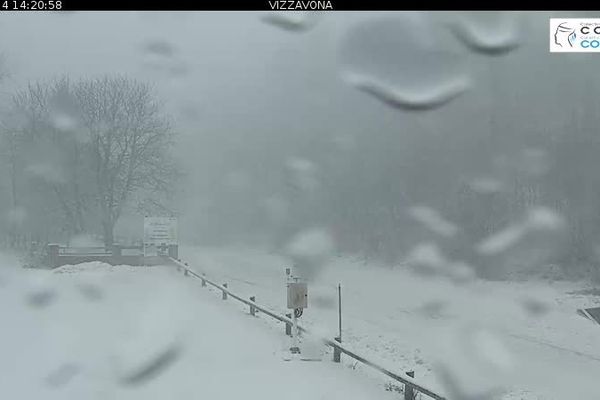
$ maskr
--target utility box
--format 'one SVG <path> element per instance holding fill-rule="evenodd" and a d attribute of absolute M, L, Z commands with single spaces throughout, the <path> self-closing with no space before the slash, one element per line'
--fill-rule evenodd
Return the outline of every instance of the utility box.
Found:
<path fill-rule="evenodd" d="M 288 283 L 287 290 L 287 305 L 288 309 L 302 309 L 307 308 L 307 284 L 300 282 L 294 282 L 292 283 Z"/>

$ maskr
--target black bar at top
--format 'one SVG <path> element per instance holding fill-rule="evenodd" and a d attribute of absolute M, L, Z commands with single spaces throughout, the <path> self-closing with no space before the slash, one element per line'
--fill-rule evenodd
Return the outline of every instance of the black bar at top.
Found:
<path fill-rule="evenodd" d="M 554 3 L 552 9 L 548 10 L 548 3 L 540 0 L 527 2 L 511 0 L 491 0 L 476 3 L 439 0 L 426 2 L 389 0 L 211 0 L 81 0 L 0 0 L 0 12 L 13 11 L 50 11 L 54 12 L 69 11 L 272 11 L 368 11 L 437 10 L 442 11 L 449 10 L 529 10 L 552 11 L 590 11 L 590 17 L 599 17 L 600 13 L 592 11 L 595 7 L 598 11 L 599 3 L 588 1 Z M 1 7 L 4 1 L 8 1 L 9 9 Z M 54 2 L 53 8 L 47 5 Z M 60 1 L 60 9 L 56 6 Z"/>

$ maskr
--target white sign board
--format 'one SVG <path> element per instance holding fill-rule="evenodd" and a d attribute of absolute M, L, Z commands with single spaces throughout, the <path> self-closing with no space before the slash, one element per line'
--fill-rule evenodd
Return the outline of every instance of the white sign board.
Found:
<path fill-rule="evenodd" d="M 144 217 L 144 246 L 177 245 L 177 219 L 173 217 Z"/>

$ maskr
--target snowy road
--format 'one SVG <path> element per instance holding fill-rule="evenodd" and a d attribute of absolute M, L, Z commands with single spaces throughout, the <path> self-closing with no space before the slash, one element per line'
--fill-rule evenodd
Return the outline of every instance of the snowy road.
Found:
<path fill-rule="evenodd" d="M 363 354 L 396 366 L 398 370 L 414 370 L 421 381 L 442 392 L 446 391 L 435 371 L 438 364 L 451 370 L 460 386 L 476 393 L 503 382 L 508 392 L 502 399 L 542 399 L 549 400 L 571 398 L 596 400 L 600 397 L 595 381 L 600 374 L 600 331 L 597 326 L 576 315 L 574 310 L 592 299 L 571 298 L 565 294 L 568 287 L 531 283 L 520 284 L 477 282 L 462 287 L 440 280 L 418 278 L 402 271 L 362 265 L 344 260 L 336 260 L 324 270 L 309 289 L 309 307 L 302 319 L 302 323 L 330 338 L 337 334 L 337 310 L 336 283 L 343 282 L 344 341 Z M 247 296 L 256 295 L 258 302 L 281 312 L 285 311 L 284 267 L 289 263 L 286 259 L 249 249 L 190 249 L 181 253 L 185 260 L 221 282 L 227 282 L 234 292 Z M 355 366 L 369 374 L 367 367 Z"/>

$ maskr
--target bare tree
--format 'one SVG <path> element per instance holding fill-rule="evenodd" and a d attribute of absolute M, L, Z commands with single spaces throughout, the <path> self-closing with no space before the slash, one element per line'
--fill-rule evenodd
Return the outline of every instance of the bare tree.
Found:
<path fill-rule="evenodd" d="M 6 173 L 8 176 L 10 190 L 10 206 L 12 209 L 12 213 L 15 213 L 19 204 L 17 193 L 18 169 L 18 157 L 20 145 L 18 133 L 9 126 L 9 113 L 4 113 L 0 118 L 0 157 L 6 166 Z M 0 83 L 9 75 L 5 65 L 5 60 L 4 56 L 0 54 Z M 8 230 L 8 234 L 12 243 L 16 240 L 16 221 L 11 219 Z"/>
<path fill-rule="evenodd" d="M 149 85 L 123 76 L 116 76 L 83 81 L 76 84 L 75 95 L 81 108 L 82 123 L 90 138 L 90 151 L 93 164 L 95 188 L 101 217 L 105 245 L 112 245 L 114 227 L 124 208 L 134 193 L 144 193 L 150 196 L 168 191 L 176 174 L 176 170 L 169 156 L 169 150 L 173 142 L 173 132 L 170 122 L 162 113 L 162 106 L 153 94 Z"/>
<path fill-rule="evenodd" d="M 21 197 L 29 203 L 37 201 L 32 192 L 43 191 L 46 204 L 52 199 L 68 236 L 88 231 L 90 223 L 101 225 L 105 243 L 112 246 L 114 226 L 128 204 L 144 209 L 149 203 L 155 207 L 164 198 L 177 174 L 168 152 L 172 144 L 173 134 L 169 121 L 161 112 L 163 108 L 148 85 L 122 76 L 118 76 L 72 82 L 66 76 L 47 83 L 31 83 L 13 96 L 10 122 L 3 129 L 12 190 L 13 207 L 17 208 L 19 189 L 24 193 Z"/>
<path fill-rule="evenodd" d="M 89 179 L 86 173 L 89 169 L 85 164 L 86 143 L 75 139 L 77 126 L 65 126 L 64 120 L 67 116 L 64 111 L 65 103 L 74 103 L 72 85 L 68 78 L 64 77 L 46 84 L 42 83 L 31 83 L 24 89 L 16 93 L 12 99 L 11 117 L 7 131 L 10 135 L 14 150 L 11 154 L 15 160 L 11 165 L 16 168 L 16 157 L 21 161 L 20 170 L 12 170 L 11 177 L 14 182 L 20 175 L 26 177 L 28 184 L 38 189 L 46 189 L 49 196 L 55 199 L 63 219 L 66 231 L 70 234 L 79 234 L 85 231 L 85 214 L 89 211 L 91 198 L 88 187 L 87 193 L 83 189 Z M 67 117 L 75 121 L 75 110 L 70 110 L 72 115 Z M 12 197 L 16 199 L 17 192 L 14 188 Z M 20 148 L 16 150 L 15 145 L 20 143 Z"/>

